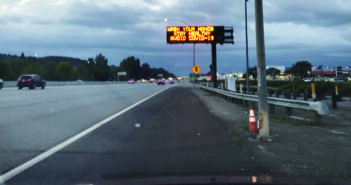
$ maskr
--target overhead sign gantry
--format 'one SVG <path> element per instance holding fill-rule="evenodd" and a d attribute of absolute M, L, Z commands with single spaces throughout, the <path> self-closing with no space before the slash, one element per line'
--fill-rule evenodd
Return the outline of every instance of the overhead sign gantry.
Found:
<path fill-rule="evenodd" d="M 233 37 L 233 31 L 232 27 L 226 28 L 223 26 L 168 26 L 167 29 L 167 43 L 171 44 L 188 43 L 208 43 L 206 44 L 213 43 L 219 43 L 221 44 L 226 43 L 230 43 L 234 44 Z"/>
<path fill-rule="evenodd" d="M 234 44 L 233 27 L 215 26 L 167 26 L 167 44 L 187 44 L 189 43 L 194 44 L 198 44 L 202 43 L 207 44 L 211 44 L 212 48 L 212 67 L 211 71 L 212 75 L 213 87 L 217 87 L 217 77 L 216 44 L 218 43 L 222 45 L 226 43 Z"/>

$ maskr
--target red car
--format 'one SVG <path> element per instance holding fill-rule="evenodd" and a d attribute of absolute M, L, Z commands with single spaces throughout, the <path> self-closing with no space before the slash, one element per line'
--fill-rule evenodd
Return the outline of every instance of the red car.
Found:
<path fill-rule="evenodd" d="M 158 80 L 156 81 L 157 85 L 165 85 L 165 81 L 163 80 Z"/>
<path fill-rule="evenodd" d="M 174 84 L 174 81 L 172 80 L 171 79 L 170 84 Z"/>

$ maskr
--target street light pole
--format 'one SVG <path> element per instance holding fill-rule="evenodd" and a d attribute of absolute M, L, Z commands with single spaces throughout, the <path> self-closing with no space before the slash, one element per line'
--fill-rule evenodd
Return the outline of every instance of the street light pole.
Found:
<path fill-rule="evenodd" d="M 249 93 L 249 88 L 250 90 L 249 85 L 249 66 L 248 51 L 248 40 L 247 25 L 247 1 L 249 0 L 245 0 L 245 25 L 246 41 L 246 62 L 247 72 L 246 76 L 247 88 L 247 93 Z"/>

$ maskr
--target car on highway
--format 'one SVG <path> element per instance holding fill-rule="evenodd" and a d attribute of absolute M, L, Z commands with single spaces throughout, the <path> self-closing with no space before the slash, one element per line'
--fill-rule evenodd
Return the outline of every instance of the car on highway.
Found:
<path fill-rule="evenodd" d="M 84 81 L 80 79 L 77 80 L 77 85 L 84 85 Z"/>
<path fill-rule="evenodd" d="M 334 82 L 342 82 L 345 80 L 338 78 L 328 78 L 327 81 Z"/>
<path fill-rule="evenodd" d="M 174 80 L 172 80 L 171 79 L 170 84 L 174 84 Z"/>
<path fill-rule="evenodd" d="M 128 84 L 134 84 L 136 82 L 132 79 L 130 79 L 129 81 L 128 79 Z"/>
<path fill-rule="evenodd" d="M 156 81 L 157 85 L 165 85 L 165 81 L 161 79 Z"/>
<path fill-rule="evenodd" d="M 324 81 L 324 79 L 322 78 L 314 78 L 313 82 L 314 81 Z"/>
<path fill-rule="evenodd" d="M 3 81 L 4 80 L 0 79 L 0 89 L 4 88 L 3 87 Z"/>
<path fill-rule="evenodd" d="M 333 82 L 344 82 L 344 80 L 340 78 L 335 78 L 334 77 Z"/>
<path fill-rule="evenodd" d="M 306 78 L 302 80 L 305 82 L 312 82 L 312 79 L 310 78 Z"/>
<path fill-rule="evenodd" d="M 46 83 L 39 75 L 35 74 L 22 74 L 17 80 L 17 86 L 20 91 L 23 87 L 28 87 L 30 89 L 35 89 L 37 87 L 41 87 L 41 89 L 45 89 L 46 85 Z"/>

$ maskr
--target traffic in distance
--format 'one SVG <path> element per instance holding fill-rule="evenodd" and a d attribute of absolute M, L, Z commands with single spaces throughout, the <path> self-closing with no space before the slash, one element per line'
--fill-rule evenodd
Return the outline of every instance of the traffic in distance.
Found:
<path fill-rule="evenodd" d="M 340 78 L 336 78 L 338 77 L 334 78 L 304 78 L 303 81 L 306 82 L 320 81 L 324 81 L 329 82 L 327 81 L 332 82 L 342 82 L 346 81 Z M 346 80 L 349 81 L 351 81 L 351 79 L 349 76 Z"/>
<path fill-rule="evenodd" d="M 36 74 L 22 74 L 17 80 L 16 86 L 17 86 L 19 90 L 21 90 L 25 87 L 26 87 L 31 90 L 33 90 L 40 86 L 41 90 L 46 88 L 46 82 L 40 75 Z M 167 79 L 163 78 L 159 79 L 154 79 L 152 78 L 148 80 L 143 79 L 135 81 L 134 79 L 131 79 L 127 81 L 128 84 L 143 83 L 155 83 L 158 85 L 172 84 L 179 83 L 184 79 L 180 77 L 176 78 L 171 78 L 171 77 Z M 2 89 L 4 85 L 4 81 L 0 78 L 0 89 Z M 84 84 L 84 81 L 79 79 L 77 82 L 79 84 Z"/>
<path fill-rule="evenodd" d="M 141 80 L 137 80 L 138 83 L 157 83 L 155 84 L 160 85 L 171 84 L 180 83 L 181 80 L 183 80 L 183 78 L 174 78 L 174 79 L 170 77 L 171 78 L 165 79 L 166 78 L 158 79 L 152 79 L 148 80 L 148 81 L 143 79 Z M 133 79 L 129 79 L 131 80 L 128 80 L 128 84 L 135 84 L 135 81 Z"/>

